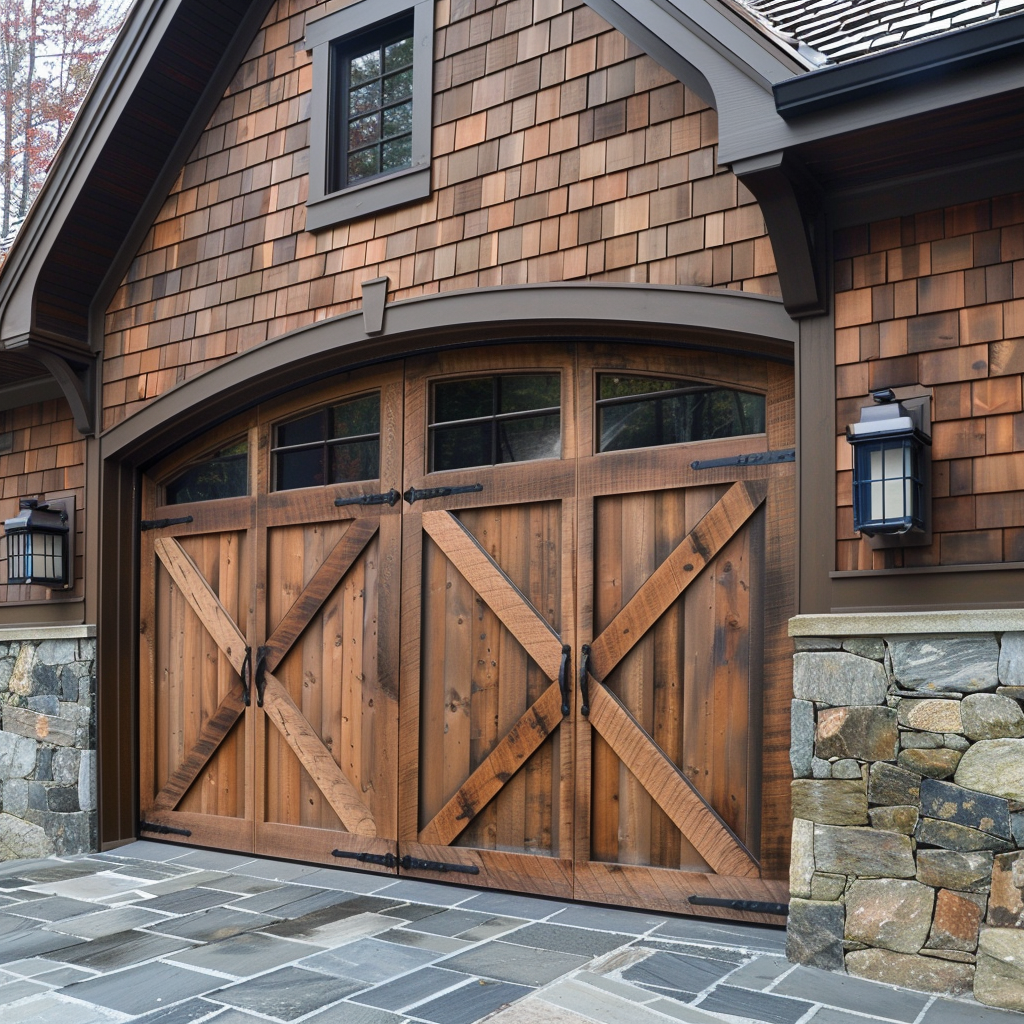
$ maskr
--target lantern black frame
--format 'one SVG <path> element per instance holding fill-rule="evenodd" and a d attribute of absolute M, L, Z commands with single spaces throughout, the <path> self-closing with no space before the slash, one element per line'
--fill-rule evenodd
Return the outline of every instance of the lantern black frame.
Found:
<path fill-rule="evenodd" d="M 40 502 L 36 499 L 21 499 L 20 515 L 4 522 L 7 563 L 7 584 L 12 585 L 38 585 L 53 590 L 67 590 L 74 586 L 72 541 L 74 508 L 73 502 L 63 501 Z M 57 571 L 58 558 L 61 570 Z"/>
<path fill-rule="evenodd" d="M 931 440 L 922 432 L 915 428 L 911 430 L 898 430 L 862 435 L 848 435 L 848 440 L 853 448 L 853 529 L 869 538 L 878 535 L 904 535 L 913 532 L 920 534 L 927 530 L 926 509 L 928 469 L 927 449 Z M 901 477 L 885 477 L 883 456 L 883 477 L 873 477 L 871 473 L 871 457 L 874 452 L 897 451 L 905 453 L 900 460 L 905 467 L 909 460 L 909 474 L 905 471 Z M 902 481 L 905 495 L 909 481 L 909 514 L 885 516 L 885 482 Z M 871 488 L 877 484 L 883 484 L 883 517 L 871 518 Z"/>

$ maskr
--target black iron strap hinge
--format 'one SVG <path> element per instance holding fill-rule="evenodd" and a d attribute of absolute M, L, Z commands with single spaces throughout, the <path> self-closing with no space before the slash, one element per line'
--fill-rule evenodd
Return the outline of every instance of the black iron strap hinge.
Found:
<path fill-rule="evenodd" d="M 155 529 L 159 529 L 170 526 L 177 525 L 189 524 L 193 522 L 193 517 L 191 515 L 177 518 L 168 518 L 156 520 L 142 520 L 140 523 L 140 530 L 145 531 Z"/>
<path fill-rule="evenodd" d="M 171 827 L 166 825 L 148 822 L 140 819 L 139 826 L 139 832 L 150 832 L 158 834 L 177 835 L 188 837 L 193 836 L 190 830 Z"/>
<path fill-rule="evenodd" d="M 380 865 L 390 869 L 394 868 L 398 862 L 395 856 L 389 852 L 385 854 L 374 854 L 363 852 L 349 852 L 336 849 L 332 851 L 332 856 L 339 858 L 351 859 L 359 862 Z"/>
<path fill-rule="evenodd" d="M 413 487 L 408 488 L 404 495 L 405 501 L 411 505 L 417 501 L 449 496 L 455 494 L 478 492 L 483 491 L 483 484 L 478 484 L 455 486 L 439 487 L 424 489 Z"/>
<path fill-rule="evenodd" d="M 416 870 L 433 871 L 441 873 L 456 872 L 470 874 L 479 874 L 479 867 L 475 865 L 442 862 L 426 860 L 404 855 L 399 862 L 399 866 L 404 870 Z"/>
<path fill-rule="evenodd" d="M 690 904 L 700 906 L 712 906 L 747 912 L 783 916 L 788 916 L 789 905 L 785 903 L 774 903 L 749 900 L 708 897 L 692 895 L 687 898 Z"/>
<path fill-rule="evenodd" d="M 695 470 L 702 470 L 730 466 L 743 466 L 766 465 L 795 462 L 796 453 L 794 448 L 758 452 L 725 458 L 705 460 L 696 460 L 691 463 L 691 468 Z"/>
<path fill-rule="evenodd" d="M 393 487 L 387 492 L 376 494 L 369 494 L 346 498 L 337 498 L 334 503 L 336 507 L 351 505 L 386 505 L 393 507 L 403 495 Z"/>

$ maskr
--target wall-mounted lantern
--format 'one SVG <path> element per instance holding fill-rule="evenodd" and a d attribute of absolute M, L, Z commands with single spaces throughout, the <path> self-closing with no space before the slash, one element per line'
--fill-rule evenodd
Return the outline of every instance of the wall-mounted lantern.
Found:
<path fill-rule="evenodd" d="M 880 535 L 918 540 L 928 532 L 929 520 L 930 437 L 922 428 L 922 407 L 908 408 L 898 400 L 891 388 L 871 393 L 875 404 L 862 408 L 860 421 L 847 427 L 847 440 L 853 448 L 853 513 L 855 530 L 869 537 Z"/>
<path fill-rule="evenodd" d="M 74 586 L 73 563 L 74 503 L 72 499 L 44 502 L 33 499 L 21 499 L 19 516 L 4 521 L 5 528 L 8 584 L 29 584 L 43 586 L 53 590 L 66 590 Z"/>

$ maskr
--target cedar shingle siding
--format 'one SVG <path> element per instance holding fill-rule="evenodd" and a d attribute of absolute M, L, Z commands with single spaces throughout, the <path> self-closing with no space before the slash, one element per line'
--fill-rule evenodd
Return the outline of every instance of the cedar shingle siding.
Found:
<path fill-rule="evenodd" d="M 311 62 L 302 44 L 307 18 L 344 5 L 282 0 L 274 6 L 217 112 L 175 184 L 108 312 L 103 381 L 104 427 L 115 425 L 154 397 L 236 353 L 308 323 L 359 308 L 361 281 L 383 274 L 391 278 L 391 300 L 456 289 L 584 279 L 727 287 L 778 295 L 774 258 L 758 207 L 731 173 L 717 171 L 717 114 L 577 0 L 441 0 L 436 4 L 433 193 L 427 201 L 311 234 L 305 231 Z"/>
<path fill-rule="evenodd" d="M 1022 410 L 1022 374 L 1024 370 L 1024 195 L 1014 195 L 839 232 L 836 242 L 836 297 L 837 427 L 840 432 L 851 422 L 869 389 L 918 384 L 933 389 L 933 545 L 875 553 L 852 532 L 850 449 L 843 436 L 837 438 L 838 481 L 837 566 L 840 570 L 909 566 L 1024 561 L 1024 414 Z"/>

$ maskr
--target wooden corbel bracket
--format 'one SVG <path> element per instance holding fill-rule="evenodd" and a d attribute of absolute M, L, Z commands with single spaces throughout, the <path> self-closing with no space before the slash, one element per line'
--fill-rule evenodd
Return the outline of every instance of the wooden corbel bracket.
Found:
<path fill-rule="evenodd" d="M 77 430 L 84 436 L 94 435 L 96 428 L 95 391 L 95 378 L 98 356 L 88 353 L 71 355 L 39 342 L 32 341 L 24 349 L 25 353 L 38 360 L 58 383 L 71 409 Z"/>
<path fill-rule="evenodd" d="M 817 184 L 803 166 L 791 155 L 780 151 L 736 162 L 732 170 L 758 201 L 773 248 L 785 308 L 792 317 L 798 318 L 825 314 L 829 310 L 825 282 L 826 227 L 820 192 Z"/>

